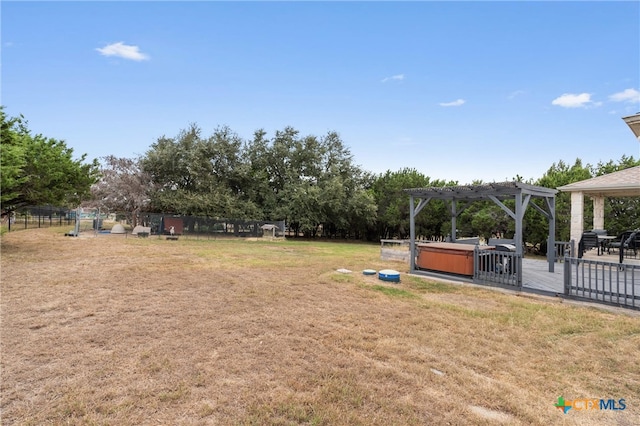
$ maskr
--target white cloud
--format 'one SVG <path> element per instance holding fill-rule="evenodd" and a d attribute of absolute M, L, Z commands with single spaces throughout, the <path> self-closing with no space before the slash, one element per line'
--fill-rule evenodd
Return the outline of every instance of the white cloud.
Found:
<path fill-rule="evenodd" d="M 557 98 L 552 101 L 552 105 L 554 105 L 566 108 L 574 108 L 587 107 L 591 105 L 600 105 L 600 103 L 593 102 L 591 99 L 591 94 L 587 93 L 576 94 L 572 94 L 566 93 Z"/>
<path fill-rule="evenodd" d="M 609 100 L 615 102 L 639 103 L 640 103 L 640 93 L 637 89 L 629 88 L 621 92 L 615 93 L 609 96 Z"/>
<path fill-rule="evenodd" d="M 397 75 L 392 75 L 394 76 L 384 78 L 381 82 L 384 83 L 388 81 L 400 81 L 404 80 L 405 77 L 404 74 L 399 74 Z"/>
<path fill-rule="evenodd" d="M 445 103 L 441 103 L 438 105 L 445 107 L 459 106 L 463 105 L 466 101 L 463 99 L 457 99 L 457 100 L 450 102 Z"/>
<path fill-rule="evenodd" d="M 132 60 L 139 61 L 148 60 L 149 56 L 139 51 L 139 46 L 127 45 L 122 42 L 118 42 L 107 45 L 102 48 L 95 48 L 101 54 L 105 56 L 114 56 Z"/>
<path fill-rule="evenodd" d="M 512 92 L 506 97 L 509 99 L 513 99 L 519 96 L 526 94 L 527 93 L 523 90 L 517 90 Z"/>

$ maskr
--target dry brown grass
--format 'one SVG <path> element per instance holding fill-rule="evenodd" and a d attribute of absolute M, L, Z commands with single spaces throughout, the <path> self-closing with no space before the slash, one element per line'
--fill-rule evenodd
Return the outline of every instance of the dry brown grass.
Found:
<path fill-rule="evenodd" d="M 404 425 L 433 424 L 603 424 L 640 425 L 640 318 L 629 311 L 609 311 L 547 299 L 535 299 L 473 287 L 432 282 L 403 275 L 401 284 L 387 284 L 358 272 L 366 268 L 407 270 L 403 263 L 381 263 L 377 246 L 355 244 L 226 240 L 210 241 L 172 241 L 103 235 L 96 238 L 68 238 L 53 230 L 31 230 L 2 235 L 1 331 L 2 345 L 2 424 L 232 424 Z M 626 411 L 571 411 L 565 415 L 553 406 L 559 395 L 568 398 L 626 398 Z M 337 274 L 338 267 L 352 269 L 353 274 Z"/>

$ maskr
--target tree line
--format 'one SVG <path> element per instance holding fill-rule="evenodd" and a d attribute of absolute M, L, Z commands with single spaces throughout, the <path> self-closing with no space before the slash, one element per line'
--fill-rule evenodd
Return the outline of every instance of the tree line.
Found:
<path fill-rule="evenodd" d="M 134 224 L 140 212 L 154 212 L 225 219 L 284 220 L 295 235 L 310 237 L 345 238 L 376 240 L 383 238 L 407 238 L 409 231 L 409 198 L 404 188 L 456 186 L 459 182 L 434 179 L 410 167 L 375 175 L 357 165 L 350 151 L 336 131 L 321 136 L 303 135 L 291 126 L 270 135 L 259 129 L 247 141 L 225 126 L 215 129 L 211 135 L 204 135 L 195 123 L 171 137 L 161 136 L 138 158 L 105 157 L 100 161 L 86 162 L 86 155 L 73 161 L 72 151 L 64 142 L 30 134 L 22 117 L 8 119 L 2 112 L 2 196 L 3 214 L 22 205 L 45 204 L 77 206 L 80 202 L 114 212 L 125 212 Z M 515 225 L 502 209 L 490 201 L 478 201 L 467 207 L 458 219 L 459 236 L 512 235 Z M 561 161 L 553 164 L 541 178 L 526 183 L 553 188 L 640 164 L 640 160 L 625 156 L 618 161 L 584 166 L 579 158 L 571 165 Z M 631 198 L 607 198 L 605 208 L 609 233 L 615 233 L 637 225 L 640 213 L 640 199 Z M 449 209 L 440 201 L 431 201 L 416 218 L 416 234 L 428 238 L 448 235 L 450 231 Z M 547 221 L 533 209 L 528 209 L 525 218 L 525 241 L 543 246 L 547 235 Z M 557 240 L 568 240 L 570 225 L 570 193 L 558 193 L 556 200 Z M 590 223 L 590 209 L 585 210 L 585 223 Z M 513 180 L 523 181 L 518 175 Z"/>

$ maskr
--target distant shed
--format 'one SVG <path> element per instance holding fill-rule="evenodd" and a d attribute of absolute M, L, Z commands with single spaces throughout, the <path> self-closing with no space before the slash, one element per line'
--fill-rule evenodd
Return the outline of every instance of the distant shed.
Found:
<path fill-rule="evenodd" d="M 268 233 L 266 232 L 271 232 L 271 236 L 274 237 L 276 237 L 276 233 L 279 229 L 277 225 L 271 224 L 265 224 L 261 226 L 261 228 L 263 231 L 263 235 L 265 235 Z"/>
<path fill-rule="evenodd" d="M 166 216 L 162 218 L 162 234 L 172 234 L 171 229 L 173 226 L 173 235 L 182 235 L 184 230 L 183 219 L 182 217 L 166 217 Z"/>

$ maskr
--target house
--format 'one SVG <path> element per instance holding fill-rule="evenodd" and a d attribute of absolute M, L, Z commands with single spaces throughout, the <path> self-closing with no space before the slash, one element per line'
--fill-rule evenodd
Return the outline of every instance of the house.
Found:
<path fill-rule="evenodd" d="M 557 188 L 558 190 L 571 193 L 571 216 L 570 239 L 579 242 L 584 230 L 584 196 L 587 195 L 593 199 L 593 229 L 606 229 L 604 221 L 604 198 L 609 197 L 640 197 L 640 165 L 616 172 L 577 182 Z M 623 118 L 640 143 L 640 113 Z"/>

